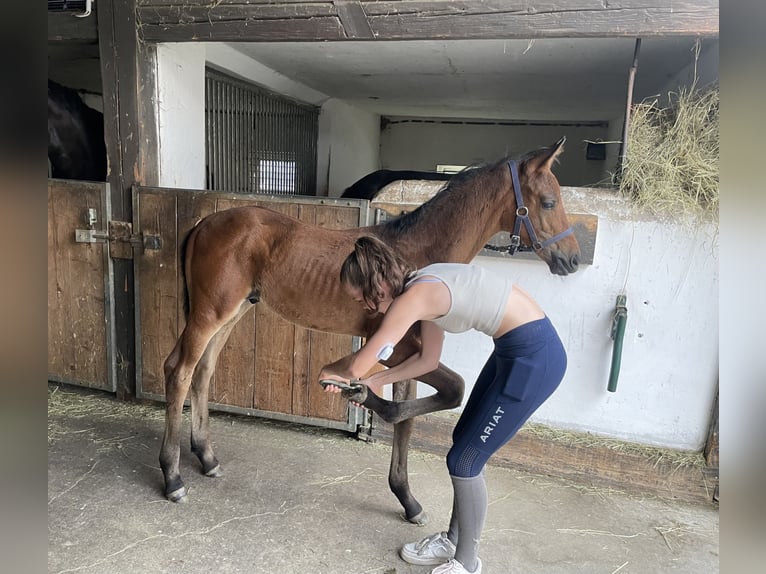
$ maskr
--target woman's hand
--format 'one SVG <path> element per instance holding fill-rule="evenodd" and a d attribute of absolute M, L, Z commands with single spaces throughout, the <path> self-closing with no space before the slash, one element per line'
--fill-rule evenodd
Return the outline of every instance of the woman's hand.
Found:
<path fill-rule="evenodd" d="M 335 373 L 328 369 L 328 367 L 324 367 L 321 371 L 319 375 L 318 380 L 320 382 L 324 380 L 337 381 L 346 384 L 350 384 L 350 379 L 346 378 Z M 342 390 L 336 386 L 332 385 L 327 385 L 324 389 L 325 392 L 339 393 Z"/>

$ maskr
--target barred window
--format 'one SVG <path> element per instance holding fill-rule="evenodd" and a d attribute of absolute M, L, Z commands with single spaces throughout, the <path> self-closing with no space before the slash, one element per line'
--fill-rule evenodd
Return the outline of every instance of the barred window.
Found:
<path fill-rule="evenodd" d="M 317 138 L 319 109 L 287 98 L 208 68 L 206 72 L 206 145 L 207 189 L 244 193 L 249 192 L 285 195 L 316 195 Z"/>

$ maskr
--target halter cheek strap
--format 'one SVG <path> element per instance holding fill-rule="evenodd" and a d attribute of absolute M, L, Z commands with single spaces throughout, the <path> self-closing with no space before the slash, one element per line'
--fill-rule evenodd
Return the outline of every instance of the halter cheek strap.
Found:
<path fill-rule="evenodd" d="M 537 251 L 550 245 L 573 233 L 573 230 L 571 226 L 565 230 L 542 242 L 539 241 L 529 216 L 529 212 L 528 207 L 524 206 L 519 179 L 517 162 L 511 159 L 508 163 L 510 169 L 517 208 L 513 232 L 510 238 L 510 244 L 508 248 L 509 255 L 513 255 L 517 251 Z M 532 243 L 531 247 L 521 244 L 520 232 L 522 223 L 526 229 Z"/>

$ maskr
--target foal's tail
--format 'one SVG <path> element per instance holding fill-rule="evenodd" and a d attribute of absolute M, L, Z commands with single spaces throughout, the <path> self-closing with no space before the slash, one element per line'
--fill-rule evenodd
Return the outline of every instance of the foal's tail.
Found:
<path fill-rule="evenodd" d="M 195 229 L 196 225 L 186 233 L 182 241 L 180 248 L 180 266 L 183 289 L 182 298 L 183 296 L 183 304 L 184 318 L 188 319 L 190 310 L 189 295 L 186 273 L 186 253 L 190 237 Z"/>

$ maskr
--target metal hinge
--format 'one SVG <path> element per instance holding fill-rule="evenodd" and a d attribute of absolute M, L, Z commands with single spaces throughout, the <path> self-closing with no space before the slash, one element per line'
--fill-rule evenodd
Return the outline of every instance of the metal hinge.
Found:
<path fill-rule="evenodd" d="M 120 221 L 108 221 L 108 232 L 93 229 L 97 220 L 94 209 L 89 209 L 87 219 L 89 229 L 75 229 L 75 242 L 82 243 L 108 243 L 110 257 L 117 259 L 133 259 L 133 251 L 138 248 L 145 250 L 159 250 L 163 244 L 160 236 L 140 233 L 134 234 L 132 230 L 132 223 Z"/>
<path fill-rule="evenodd" d="M 377 440 L 372 436 L 374 428 L 372 411 L 361 407 L 357 409 L 357 429 L 356 431 L 357 439 L 374 444 Z"/>

